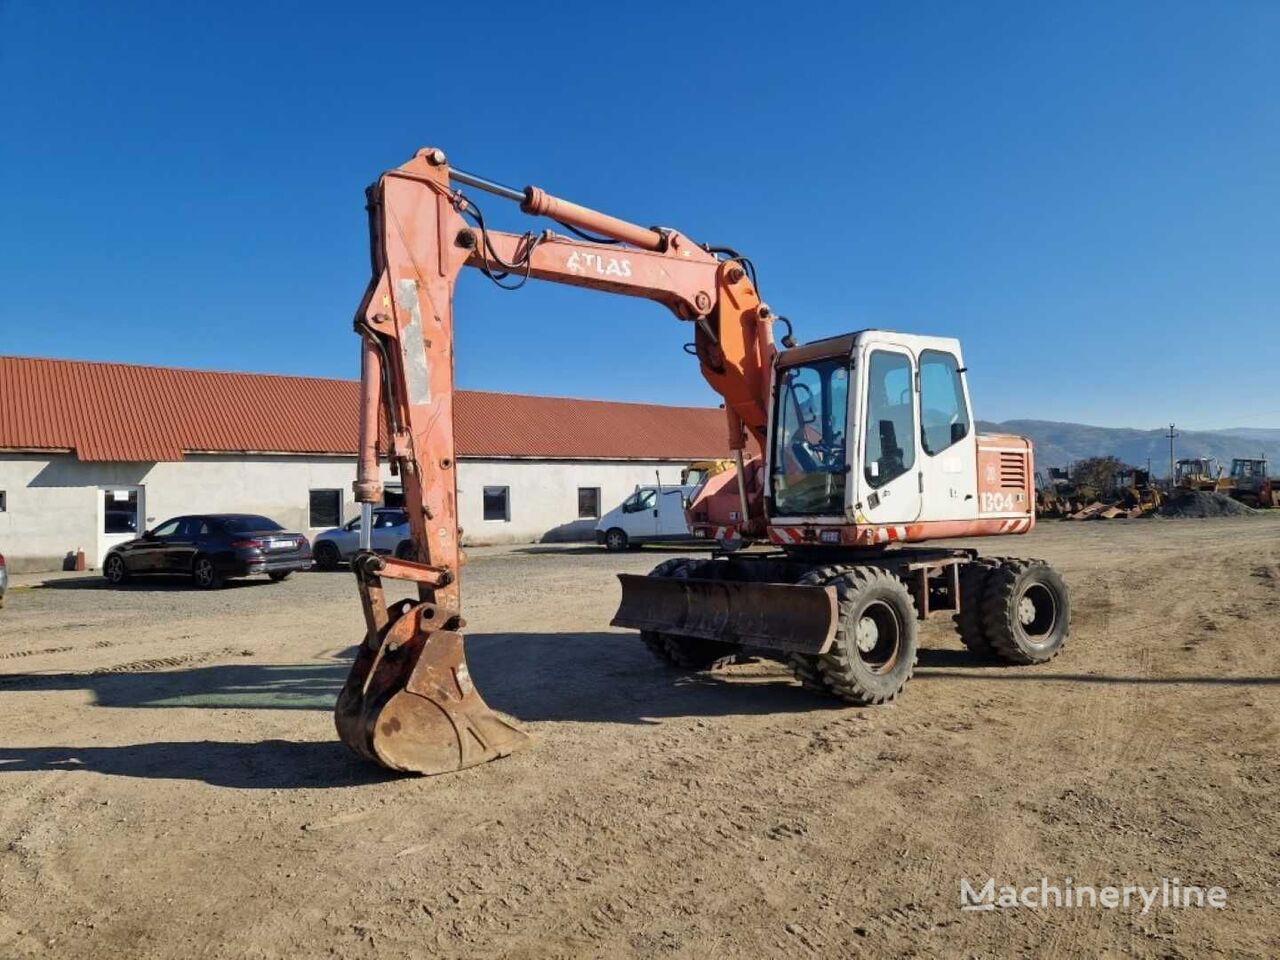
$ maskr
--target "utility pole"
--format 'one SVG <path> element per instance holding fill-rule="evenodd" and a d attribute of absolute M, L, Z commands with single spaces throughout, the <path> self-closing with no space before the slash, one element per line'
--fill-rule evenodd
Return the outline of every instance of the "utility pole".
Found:
<path fill-rule="evenodd" d="M 1169 441 L 1169 470 L 1168 481 L 1170 494 L 1174 491 L 1175 477 L 1175 449 L 1174 442 L 1180 435 L 1175 429 L 1175 424 L 1171 423 L 1168 432 L 1166 436 Z"/>

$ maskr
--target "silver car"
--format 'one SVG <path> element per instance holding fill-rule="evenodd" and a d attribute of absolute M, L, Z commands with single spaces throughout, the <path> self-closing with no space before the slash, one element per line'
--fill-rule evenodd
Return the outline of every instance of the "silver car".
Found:
<path fill-rule="evenodd" d="M 403 509 L 386 507 L 373 510 L 372 532 L 371 537 L 373 549 L 376 553 L 410 559 L 415 553 L 409 527 L 407 515 Z M 321 569 L 336 569 L 341 562 L 349 560 L 359 548 L 359 532 L 360 522 L 358 517 L 341 527 L 325 530 L 313 539 L 312 552 L 316 566 Z"/>

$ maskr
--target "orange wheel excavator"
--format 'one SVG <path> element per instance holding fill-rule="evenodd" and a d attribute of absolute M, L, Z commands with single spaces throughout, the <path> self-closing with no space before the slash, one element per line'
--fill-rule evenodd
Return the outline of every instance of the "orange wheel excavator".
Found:
<path fill-rule="evenodd" d="M 653 300 L 693 326 L 691 351 L 706 381 L 724 399 L 729 443 L 737 468 L 704 485 L 688 507 L 693 527 L 711 540 L 754 544 L 753 550 L 687 556 L 661 563 L 649 576 L 621 575 L 622 599 L 612 624 L 640 631 L 640 639 L 661 660 L 679 668 L 709 669 L 748 655 L 786 662 L 804 685 L 856 704 L 876 704 L 895 698 L 911 676 L 916 661 L 917 620 L 949 615 L 975 655 L 1039 664 L 1064 645 L 1070 614 L 1066 583 L 1043 561 L 980 557 L 978 551 L 923 542 L 1030 532 L 1034 524 L 1034 465 L 1028 440 L 977 433 L 958 340 L 870 330 L 796 346 L 788 324 L 760 300 L 753 263 L 734 250 L 697 243 L 672 228 L 644 228 L 530 188 L 515 189 L 451 167 L 440 149 L 424 149 L 367 190 L 373 276 L 354 320 L 362 340 L 362 410 L 356 500 L 362 505 L 362 548 L 352 562 L 362 601 L 367 633 L 335 709 L 339 735 L 356 752 L 387 767 L 427 774 L 465 769 L 528 745 L 519 727 L 490 710 L 467 674 L 461 610 L 454 431 L 453 285 L 464 266 L 478 269 L 494 282 L 514 289 L 531 278 Z M 416 551 L 416 560 L 382 557 L 368 549 L 371 507 L 381 500 L 380 451 L 401 479 Z M 477 192 L 515 202 L 525 214 L 547 218 L 566 232 L 534 230 L 519 235 L 491 230 L 473 199 Z M 381 583 L 388 577 L 418 584 L 418 600 L 387 605 Z M 788 335 L 775 347 L 773 323 L 785 323 Z"/>

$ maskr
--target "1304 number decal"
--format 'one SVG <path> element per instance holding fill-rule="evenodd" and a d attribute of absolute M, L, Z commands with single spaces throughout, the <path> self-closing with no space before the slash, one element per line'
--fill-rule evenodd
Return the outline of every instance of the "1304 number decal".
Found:
<path fill-rule="evenodd" d="M 1010 493 L 1006 493 L 983 491 L 981 495 L 981 512 L 990 513 L 1013 512 L 1017 510 L 1014 495 Z"/>

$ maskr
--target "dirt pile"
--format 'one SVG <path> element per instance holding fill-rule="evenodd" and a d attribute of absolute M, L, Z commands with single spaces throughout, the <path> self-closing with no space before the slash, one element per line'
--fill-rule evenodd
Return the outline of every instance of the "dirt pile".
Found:
<path fill-rule="evenodd" d="M 1189 491 L 1181 494 L 1162 506 L 1158 512 L 1158 516 L 1176 518 L 1204 518 L 1230 516 L 1255 516 L 1259 511 L 1249 507 L 1225 494 L 1205 491 Z"/>

